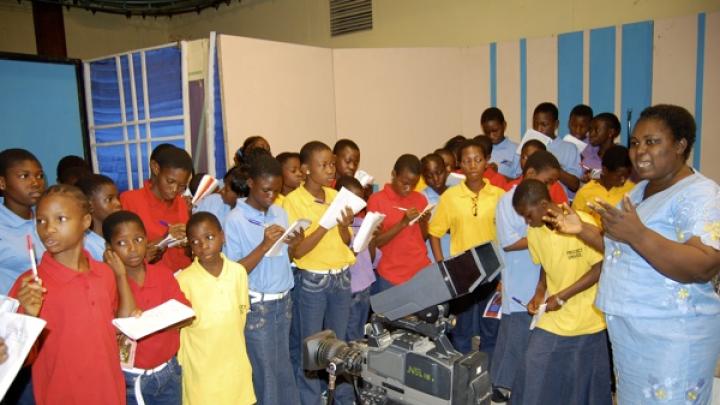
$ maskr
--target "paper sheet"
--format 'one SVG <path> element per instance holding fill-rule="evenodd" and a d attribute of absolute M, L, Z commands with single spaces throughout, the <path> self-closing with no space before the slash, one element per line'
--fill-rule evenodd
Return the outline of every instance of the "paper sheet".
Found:
<path fill-rule="evenodd" d="M 577 147 L 578 151 L 578 153 L 582 153 L 584 150 L 588 145 L 586 142 L 580 140 L 574 136 L 570 134 L 567 134 L 563 139 L 563 140 L 573 144 Z"/>
<path fill-rule="evenodd" d="M 465 180 L 466 176 L 462 174 L 451 172 L 448 176 L 445 183 L 447 187 L 455 186 L 455 185 L 459 184 Z"/>
<path fill-rule="evenodd" d="M 420 214 L 420 215 L 409 222 L 409 226 L 413 225 L 419 221 L 423 214 L 434 209 L 435 208 L 437 204 L 435 204 L 431 203 L 427 205 Z"/>
<path fill-rule="evenodd" d="M 546 311 L 547 305 L 548 304 L 544 303 L 539 306 L 537 311 L 535 315 L 533 316 L 529 329 L 532 330 L 536 327 L 536 325 L 542 316 Z"/>
<path fill-rule="evenodd" d="M 8 358 L 4 363 L 0 364 L 0 398 L 3 398 L 15 377 L 23 365 L 26 358 L 36 340 L 46 325 L 45 321 L 39 318 L 13 313 L 4 312 L 0 314 L 0 335 L 5 341 L 8 352 Z"/>
<path fill-rule="evenodd" d="M 374 179 L 373 176 L 362 170 L 357 170 L 354 177 L 358 180 L 363 188 L 372 183 Z"/>
<path fill-rule="evenodd" d="M 187 242 L 187 238 L 181 239 L 176 239 L 169 234 L 163 239 L 163 240 L 157 243 L 157 246 L 162 249 L 175 247 Z"/>
<path fill-rule="evenodd" d="M 551 138 L 544 134 L 538 131 L 532 129 L 528 129 L 524 135 L 521 141 L 516 150 L 516 154 L 521 154 L 522 146 L 528 141 L 532 139 L 538 140 L 544 144 L 544 145 L 548 145 L 552 140 Z"/>
<path fill-rule="evenodd" d="M 361 252 L 368 248 L 370 242 L 375 231 L 379 227 L 386 216 L 383 214 L 376 212 L 368 212 L 365 217 L 353 241 L 352 247 L 354 252 L 357 253 Z"/>
<path fill-rule="evenodd" d="M 307 219 L 299 219 L 289 226 L 282 235 L 264 255 L 266 257 L 272 257 L 280 255 L 282 250 L 281 248 L 283 243 L 286 243 L 286 239 L 291 235 L 302 230 L 306 230 L 311 226 L 311 221 Z"/>
<path fill-rule="evenodd" d="M 140 339 L 155 332 L 162 330 L 177 323 L 195 316 L 194 311 L 189 307 L 173 299 L 171 299 L 162 304 L 144 312 L 140 317 L 117 318 L 112 320 L 113 325 L 124 334 L 134 340 Z"/>
<path fill-rule="evenodd" d="M 331 229 L 337 225 L 337 221 L 341 218 L 341 214 L 345 209 L 345 207 L 351 207 L 353 214 L 356 214 L 366 206 L 366 202 L 362 199 L 347 189 L 343 187 L 338 193 L 319 221 L 319 225 L 326 229 Z"/>
<path fill-rule="evenodd" d="M 493 295 L 487 304 L 483 313 L 483 318 L 500 319 L 502 318 L 502 296 L 499 291 L 495 291 Z"/>
<path fill-rule="evenodd" d="M 195 194 L 192 199 L 192 205 L 196 205 L 197 203 L 208 195 L 215 191 L 219 186 L 219 182 L 212 176 L 207 174 L 202 177 L 199 183 Z"/>

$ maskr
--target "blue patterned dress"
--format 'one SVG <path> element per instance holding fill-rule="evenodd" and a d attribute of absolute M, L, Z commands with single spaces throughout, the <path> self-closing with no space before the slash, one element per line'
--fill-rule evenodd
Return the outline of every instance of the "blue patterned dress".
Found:
<path fill-rule="evenodd" d="M 615 241 L 605 236 L 605 257 L 596 304 L 606 315 L 618 382 L 618 404 L 709 404 L 715 365 L 720 353 L 720 299 L 711 282 L 683 284 L 672 280 L 659 273 L 629 245 Z M 683 244 L 693 237 L 699 237 L 702 243 L 715 249 L 720 249 L 720 187 L 713 181 L 695 172 L 669 188 L 643 200 L 643 195 L 648 181 L 640 182 L 629 194 L 644 225 L 666 238 Z"/>

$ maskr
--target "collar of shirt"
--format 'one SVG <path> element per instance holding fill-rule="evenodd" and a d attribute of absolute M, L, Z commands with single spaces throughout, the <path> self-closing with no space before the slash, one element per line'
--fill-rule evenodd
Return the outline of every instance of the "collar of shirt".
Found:
<path fill-rule="evenodd" d="M 487 186 L 490 184 L 488 178 L 482 178 L 485 185 L 481 190 L 476 193 L 469 188 L 464 181 L 459 184 L 460 189 L 461 193 L 460 192 L 460 197 L 467 198 L 477 198 L 481 194 L 487 190 Z"/>
<path fill-rule="evenodd" d="M 408 204 L 414 199 L 414 195 L 419 193 L 412 191 L 406 196 L 402 196 L 397 194 L 390 183 L 386 183 L 382 191 L 388 199 L 399 206 L 403 208 L 409 208 L 403 205 Z"/>
<path fill-rule="evenodd" d="M 146 194 L 147 198 L 145 199 L 149 204 L 151 209 L 156 209 L 164 211 L 170 210 L 177 210 L 177 205 L 185 203 L 180 195 L 176 196 L 174 200 L 169 204 L 165 201 L 157 197 L 152 191 L 152 185 L 149 179 L 144 181 L 142 190 Z"/>
<path fill-rule="evenodd" d="M 4 205 L 4 198 L 0 197 L 0 222 L 5 226 L 12 228 L 21 228 L 25 227 L 29 225 L 34 227 L 35 218 L 34 213 L 34 209 L 32 210 L 33 214 L 30 219 L 24 219 L 20 217 L 9 209 Z"/>
<path fill-rule="evenodd" d="M 142 286 L 135 282 L 131 277 L 127 277 L 129 283 L 136 288 L 140 290 L 148 288 L 152 288 L 161 286 L 162 278 L 160 272 L 162 270 L 157 267 L 164 266 L 161 264 L 150 264 L 146 261 L 144 262 L 145 268 L 145 276 L 144 281 Z M 170 272 L 169 268 L 167 271 Z"/>
<path fill-rule="evenodd" d="M 87 251 L 83 250 L 83 254 L 88 261 L 89 268 L 88 272 L 79 272 L 69 268 L 55 260 L 49 252 L 45 252 L 41 261 L 41 266 L 46 274 L 42 276 L 47 276 L 61 283 L 69 283 L 75 278 L 86 274 L 96 276 L 100 276 L 101 266 L 95 266 L 90 262 L 94 261 Z M 105 263 L 95 262 L 105 267 Z M 111 271 L 108 267 L 106 271 Z"/>
<path fill-rule="evenodd" d="M 304 182 L 294 191 L 299 193 L 300 201 L 307 206 L 312 206 L 313 204 L 317 204 L 329 206 L 332 201 L 333 196 L 327 191 L 332 189 L 323 186 L 322 189 L 326 199 L 322 202 L 318 200 L 304 187 Z"/>
<path fill-rule="evenodd" d="M 275 221 L 278 216 L 277 209 L 282 209 L 273 204 L 265 212 L 258 210 L 247 203 L 245 197 L 237 202 L 236 208 L 241 210 L 247 220 L 256 225 L 262 226 L 269 224 L 276 223 Z"/>

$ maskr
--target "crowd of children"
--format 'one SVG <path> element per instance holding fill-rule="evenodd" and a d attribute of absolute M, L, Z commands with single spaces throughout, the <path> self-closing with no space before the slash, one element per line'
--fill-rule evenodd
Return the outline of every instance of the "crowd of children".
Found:
<path fill-rule="evenodd" d="M 58 166 L 58 185 L 46 188 L 45 172 L 33 153 L 19 148 L 0 151 L 0 292 L 19 299 L 21 312 L 48 322 L 6 398 L 6 403 L 33 404 L 319 404 L 327 384 L 324 374 L 303 370 L 301 341 L 326 328 L 343 340 L 361 339 L 370 313 L 370 295 L 403 283 L 427 266 L 490 240 L 498 244 L 504 266 L 499 277 L 450 304 L 457 321 L 450 333 L 453 345 L 461 353 L 472 351 L 472 337 L 480 336 L 480 350 L 488 353 L 494 401 L 518 404 L 612 404 L 610 340 L 621 348 L 615 372 L 621 404 L 639 399 L 667 399 L 672 403 L 707 403 L 710 376 L 693 369 L 663 380 L 631 373 L 633 348 L 627 333 L 642 333 L 638 325 L 649 320 L 633 320 L 613 297 L 633 297 L 622 282 L 640 282 L 631 264 L 645 260 L 686 309 L 675 314 L 701 314 L 716 326 L 703 329 L 702 356 L 717 359 L 719 343 L 717 334 L 720 299 L 707 281 L 718 273 L 718 185 L 696 173 L 687 174 L 711 196 L 697 215 L 687 207 L 664 208 L 685 222 L 674 224 L 678 240 L 707 256 L 683 250 L 681 256 L 700 269 L 686 278 L 676 264 L 656 263 L 621 218 L 640 227 L 635 208 L 643 199 L 630 179 L 643 180 L 647 199 L 673 185 L 658 173 L 675 163 L 680 174 L 693 142 L 685 116 L 672 105 L 659 112 L 644 112 L 627 148 L 616 144 L 621 122 L 611 113 L 593 114 L 592 108 L 580 104 L 571 111 L 568 127 L 572 142 L 558 136 L 558 108 L 551 103 L 540 103 L 532 116 L 533 129 L 549 137 L 547 144 L 534 138 L 519 145 L 505 136 L 507 124 L 500 108 L 487 108 L 480 117 L 483 136 L 455 136 L 425 157 L 400 154 L 390 172 L 390 182 L 376 191 L 355 177 L 361 165 L 360 147 L 350 139 L 340 139 L 333 148 L 317 140 L 308 142 L 298 151 L 271 156 L 270 142 L 259 136 L 249 137 L 235 155 L 235 165 L 224 176 L 219 191 L 193 204 L 183 193 L 197 188 L 199 177 L 187 152 L 168 143 L 157 146 L 150 157 L 150 177 L 140 189 L 120 192 L 108 176 L 92 173 L 82 159 L 64 158 Z M 135 341 L 117 332 L 110 320 L 139 314 L 172 299 L 194 308 L 195 317 Z M 346 207 L 332 226 L 319 222 L 342 187 L 368 202 L 360 213 Z M 350 246 L 368 211 L 385 216 L 366 249 L 355 253 Z M 343 405 L 355 403 L 352 384 L 339 380 L 334 401 Z M 483 313 L 497 291 L 501 297 L 501 320 Z M 32 240 L 38 260 L 36 275 L 28 269 L 27 239 Z M 301 218 L 310 221 L 306 229 L 285 236 L 286 228 Z M 656 236 L 677 240 L 663 228 Z M 694 385 L 686 385 L 685 374 L 692 374 Z M 631 299 L 629 304 L 656 316 Z M 618 271 L 626 255 L 632 262 Z M 653 298 L 661 308 L 668 299 Z M 0 341 L 0 360 L 7 348 Z M 267 254 L 280 241 L 280 249 Z"/>

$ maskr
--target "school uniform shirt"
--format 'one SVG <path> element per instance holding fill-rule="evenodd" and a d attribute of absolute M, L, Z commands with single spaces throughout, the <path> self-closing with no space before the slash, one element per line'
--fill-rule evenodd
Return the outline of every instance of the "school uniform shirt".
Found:
<path fill-rule="evenodd" d="M 451 255 L 456 255 L 470 248 L 495 239 L 496 235 L 495 218 L 495 212 L 497 204 L 504 191 L 490 184 L 488 180 L 484 179 L 485 186 L 477 193 L 470 190 L 464 182 L 449 188 L 441 195 L 438 205 L 429 225 L 429 234 L 440 239 L 448 230 L 451 236 L 450 249 Z"/>
<path fill-rule="evenodd" d="M 99 261 L 103 261 L 103 255 L 106 248 L 106 242 L 104 238 L 93 231 L 89 230 L 85 232 L 84 243 L 84 248 L 95 260 Z"/>
<path fill-rule="evenodd" d="M 287 215 L 283 209 L 273 204 L 268 208 L 267 212 L 260 211 L 247 204 L 245 199 L 241 199 L 227 217 L 225 224 L 225 253 L 229 260 L 237 261 L 249 255 L 263 241 L 265 228 L 272 224 L 276 224 L 287 230 L 288 226 Z M 288 291 L 293 287 L 294 282 L 288 254 L 288 245 L 283 243 L 281 247 L 281 252 L 278 256 L 270 257 L 263 257 L 249 274 L 249 289 L 254 292 L 267 293 L 279 293 Z"/>
<path fill-rule="evenodd" d="M 142 286 L 136 283 L 132 278 L 128 276 L 128 282 L 135 301 L 136 307 L 144 311 L 151 309 L 171 299 L 176 300 L 186 305 L 191 305 L 182 292 L 171 270 L 162 264 L 150 264 L 145 262 L 145 278 Z M 137 344 L 134 367 L 142 369 L 152 369 L 170 360 L 177 354 L 180 343 L 180 333 L 177 327 L 171 327 L 165 329 L 138 340 Z"/>
<path fill-rule="evenodd" d="M 378 273 L 386 280 L 395 285 L 400 284 L 408 280 L 431 262 L 428 258 L 427 250 L 420 225 L 418 220 L 415 224 L 403 227 L 389 242 L 380 248 L 383 255 L 377 267 Z M 382 190 L 372 195 L 368 201 L 367 210 L 377 212 L 386 215 L 381 225 L 381 232 L 385 232 L 401 221 L 405 215 L 405 211 L 397 208 L 409 209 L 414 208 L 421 212 L 427 206 L 427 200 L 422 194 L 414 191 L 403 197 L 396 193 L 390 184 L 386 184 Z"/>
<path fill-rule="evenodd" d="M 428 204 L 439 204 L 440 195 L 435 190 L 430 187 L 428 187 L 422 191 L 422 192 L 428 201 Z M 447 233 L 440 238 L 441 248 L 444 257 L 446 258 L 450 257 L 450 235 L 451 234 Z M 428 257 L 431 262 L 435 262 L 434 256 L 431 247 L 429 239 L 426 243 L 428 253 Z M 436 210 L 435 207 L 433 210 L 433 216 Z"/>
<path fill-rule="evenodd" d="M 532 261 L 528 250 L 506 251 L 502 249 L 513 244 L 522 239 L 527 237 L 528 227 L 524 219 L 514 209 L 512 201 L 516 188 L 515 186 L 501 197 L 496 209 L 496 216 L 497 238 L 501 248 L 500 253 L 505 264 L 501 271 L 502 285 L 502 313 L 507 314 L 515 312 L 527 312 L 526 307 L 517 302 L 512 298 L 516 298 L 526 305 L 534 295 L 540 272 L 540 266 Z"/>
<path fill-rule="evenodd" d="M 281 208 L 283 207 L 284 201 L 286 196 L 279 193 L 278 193 L 274 202 L 274 206 L 275 205 Z"/>
<path fill-rule="evenodd" d="M 116 332 L 111 322 L 119 305 L 114 272 L 106 264 L 93 260 L 86 250 L 83 252 L 89 263 L 89 270 L 81 273 L 60 264 L 49 253 L 45 253 L 38 268 L 38 275 L 47 290 L 38 317 L 46 321 L 46 326 L 39 338 L 37 355 L 32 365 L 32 382 L 35 400 L 38 405 L 71 404 L 126 404 L 125 382 L 120 366 Z M 21 283 L 19 279 L 13 287 L 10 296 L 17 297 Z M 33 273 L 28 270 L 23 276 Z"/>
<path fill-rule="evenodd" d="M 580 165 L 580 154 L 575 145 L 558 137 L 557 137 L 546 145 L 548 151 L 556 157 L 560 164 L 563 170 L 579 178 L 582 178 L 582 169 Z M 574 193 L 562 184 L 561 184 L 569 198 L 573 197 Z"/>
<path fill-rule="evenodd" d="M 558 180 L 550 185 L 549 190 L 550 197 L 553 203 L 557 204 L 568 203 L 568 198 L 563 187 Z M 508 191 L 512 189 L 521 183 L 523 179 L 523 175 L 507 183 L 507 188 L 504 190 Z"/>
<path fill-rule="evenodd" d="M 356 261 L 349 269 L 351 277 L 351 292 L 356 293 L 364 290 L 374 283 L 376 279 L 373 262 L 368 248 L 356 254 Z M 351 227 L 353 231 L 353 240 L 360 228 L 364 219 L 358 216 L 356 216 Z M 376 248 L 376 263 L 382 254 L 380 250 Z"/>
<path fill-rule="evenodd" d="M 598 153 L 600 146 L 595 146 L 588 144 L 581 154 L 582 166 L 588 169 L 595 170 L 602 170 L 602 160 Z"/>
<path fill-rule="evenodd" d="M 301 258 L 294 260 L 295 265 L 301 269 L 317 270 L 338 269 L 347 267 L 355 263 L 355 256 L 349 248 L 343 241 L 337 226 L 333 226 L 321 239 L 315 247 Z M 302 218 L 312 221 L 310 226 L 305 232 L 306 236 L 312 234 L 319 226 L 318 222 L 325 212 L 330 204 L 337 194 L 336 190 L 326 187 L 322 188 L 325 194 L 325 202 L 319 202 L 302 185 L 287 195 L 283 203 L 283 207 L 288 214 L 288 222 L 292 223 Z"/>
<path fill-rule="evenodd" d="M 502 175 L 493 169 L 492 167 L 488 166 L 484 172 L 483 177 L 489 181 L 493 185 L 502 189 L 506 189 L 505 188 L 507 184 L 507 179 Z"/>
<path fill-rule="evenodd" d="M 189 214 L 187 205 L 181 196 L 177 196 L 169 205 L 152 193 L 149 179 L 141 189 L 126 191 L 120 195 L 120 200 L 124 209 L 135 213 L 142 219 L 147 235 L 147 239 L 151 241 L 162 239 L 167 235 L 168 229 L 162 222 L 169 224 L 187 223 L 189 219 Z M 187 267 L 191 261 L 186 255 L 184 247 L 173 247 L 165 251 L 160 262 L 174 271 Z"/>
<path fill-rule="evenodd" d="M 529 249 L 533 262 L 541 265 L 545 271 L 548 296 L 555 294 L 572 285 L 586 273 L 595 264 L 603 261 L 603 254 L 591 248 L 574 235 L 561 234 L 550 229 L 546 226 L 540 227 L 529 227 L 527 236 Z M 537 323 L 537 327 L 549 332 L 563 336 L 575 336 L 595 333 L 604 330 L 606 326 L 602 312 L 595 307 L 594 303 L 597 291 L 597 283 L 591 287 L 567 300 L 563 306 L 557 311 L 546 312 Z M 595 224 L 591 216 L 582 212 L 577 213 L 584 222 Z"/>
<path fill-rule="evenodd" d="M 498 172 L 502 175 L 510 178 L 514 177 L 514 168 L 516 156 L 517 143 L 514 142 L 507 138 L 506 137 L 503 141 L 493 146 L 490 161 L 492 163 L 496 163 L 498 167 Z"/>
<path fill-rule="evenodd" d="M 178 274 L 177 280 L 181 290 L 192 304 L 196 315 L 195 319 L 191 325 L 183 327 L 180 332 L 180 347 L 178 359 L 183 371 L 183 405 L 234 405 L 253 404 L 256 400 L 253 387 L 251 366 L 246 351 L 244 331 L 249 304 L 249 297 L 246 271 L 243 266 L 227 259 L 223 256 L 224 263 L 220 275 L 216 277 L 207 272 L 196 258 L 191 265 Z"/>
<path fill-rule="evenodd" d="M 628 180 L 620 187 L 613 187 L 609 190 L 604 187 L 598 180 L 592 180 L 579 189 L 572 203 L 572 208 L 577 211 L 585 212 L 592 216 L 597 224 L 601 224 L 601 216 L 587 206 L 588 202 L 596 203 L 596 197 L 615 207 L 623 198 L 627 194 L 634 188 L 635 184 Z"/>
<path fill-rule="evenodd" d="M 6 295 L 15 282 L 19 275 L 25 270 L 31 267 L 30 257 L 27 247 L 26 235 L 30 235 L 32 237 L 36 258 L 42 258 L 45 248 L 40 239 L 36 231 L 34 214 L 31 219 L 23 219 L 7 208 L 4 204 L 4 199 L 0 196 L 0 294 Z"/>
<path fill-rule="evenodd" d="M 232 208 L 222 200 L 222 196 L 218 193 L 214 193 L 207 196 L 200 201 L 192 210 L 193 213 L 200 212 L 209 212 L 216 216 L 220 223 L 220 224 L 224 224 L 226 216 L 228 215 Z"/>

